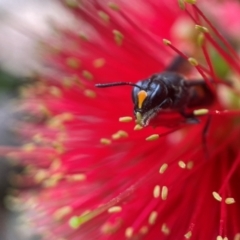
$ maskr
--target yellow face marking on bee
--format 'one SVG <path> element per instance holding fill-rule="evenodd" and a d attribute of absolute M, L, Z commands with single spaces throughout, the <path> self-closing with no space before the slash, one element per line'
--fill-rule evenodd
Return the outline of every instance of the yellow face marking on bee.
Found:
<path fill-rule="evenodd" d="M 138 92 L 138 108 L 141 109 L 144 101 L 145 100 L 147 96 L 147 92 L 143 90 L 142 90 Z"/>

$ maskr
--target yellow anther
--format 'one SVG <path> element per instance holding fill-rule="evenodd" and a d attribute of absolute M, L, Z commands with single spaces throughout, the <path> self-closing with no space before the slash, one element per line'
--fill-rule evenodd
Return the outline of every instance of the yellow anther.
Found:
<path fill-rule="evenodd" d="M 65 207 L 60 208 L 54 212 L 53 217 L 54 219 L 58 221 L 61 220 L 67 215 L 71 213 L 73 209 L 69 206 L 65 206 Z"/>
<path fill-rule="evenodd" d="M 205 41 L 205 36 L 203 32 L 200 32 L 197 37 L 197 44 L 200 48 L 201 47 L 204 45 Z"/>
<path fill-rule="evenodd" d="M 66 176 L 66 178 L 69 182 L 73 182 L 80 181 L 78 182 L 86 180 L 87 176 L 84 174 L 78 173 L 80 174 L 74 174 Z"/>
<path fill-rule="evenodd" d="M 86 36 L 84 32 L 79 32 L 78 35 L 79 36 L 81 40 L 86 41 L 88 41 L 88 37 Z"/>
<path fill-rule="evenodd" d="M 171 45 L 171 41 L 167 40 L 168 39 L 163 39 L 163 43 L 166 45 Z"/>
<path fill-rule="evenodd" d="M 163 174 L 166 170 L 168 168 L 168 164 L 166 163 L 165 163 L 160 167 L 159 172 L 161 174 Z"/>
<path fill-rule="evenodd" d="M 208 114 L 209 112 L 209 110 L 207 109 L 196 109 L 198 110 L 194 110 L 193 113 L 195 116 L 199 116 Z"/>
<path fill-rule="evenodd" d="M 35 146 L 33 143 L 29 143 L 24 145 L 23 144 L 22 149 L 27 152 L 33 152 L 31 151 L 35 150 L 36 147 Z"/>
<path fill-rule="evenodd" d="M 120 206 L 114 206 L 108 209 L 108 213 L 114 213 L 121 212 L 122 211 L 122 207 Z"/>
<path fill-rule="evenodd" d="M 121 117 L 119 118 L 119 122 L 130 122 L 134 119 L 133 118 L 129 116 L 124 116 L 126 117 Z"/>
<path fill-rule="evenodd" d="M 235 203 L 235 199 L 233 198 L 226 198 L 225 201 L 226 204 L 231 204 Z"/>
<path fill-rule="evenodd" d="M 186 164 L 182 161 L 179 161 L 178 164 L 180 168 L 185 169 L 186 168 Z"/>
<path fill-rule="evenodd" d="M 142 125 L 136 124 L 134 128 L 134 130 L 140 130 L 144 128 L 141 126 Z"/>
<path fill-rule="evenodd" d="M 81 64 L 80 60 L 76 58 L 72 57 L 68 57 L 66 60 L 66 64 L 70 67 L 74 69 L 76 69 L 80 68 Z"/>
<path fill-rule="evenodd" d="M 188 232 L 184 235 L 186 239 L 190 239 L 192 235 L 192 232 L 190 231 Z"/>
<path fill-rule="evenodd" d="M 49 89 L 50 94 L 55 97 L 61 97 L 62 95 L 62 91 L 57 87 L 53 86 L 52 85 Z"/>
<path fill-rule="evenodd" d="M 214 198 L 218 201 L 222 201 L 222 197 L 216 192 L 212 192 Z"/>
<path fill-rule="evenodd" d="M 189 63 L 193 66 L 197 66 L 198 65 L 198 61 L 194 58 L 190 57 L 191 58 L 188 58 Z"/>
<path fill-rule="evenodd" d="M 126 227 L 125 234 L 126 238 L 131 238 L 133 234 L 133 228 L 132 227 L 128 227 L 127 229 Z"/>
<path fill-rule="evenodd" d="M 170 231 L 170 230 L 165 223 L 164 223 L 161 228 L 161 230 L 165 235 L 169 235 Z"/>
<path fill-rule="evenodd" d="M 148 222 L 150 225 L 156 224 L 155 223 L 158 215 L 157 211 L 152 211 L 149 217 Z"/>
<path fill-rule="evenodd" d="M 209 32 L 208 28 L 200 25 L 195 25 L 195 29 L 196 29 L 204 33 L 208 33 Z"/>
<path fill-rule="evenodd" d="M 159 139 L 159 134 L 152 134 L 154 135 L 150 135 L 150 136 L 146 138 L 146 141 L 154 141 L 158 139 Z"/>
<path fill-rule="evenodd" d="M 110 145 L 111 144 L 111 140 L 106 138 L 101 138 L 100 141 L 100 143 L 106 145 Z"/>
<path fill-rule="evenodd" d="M 165 185 L 164 187 L 163 185 L 161 195 L 162 200 L 166 200 L 168 195 L 168 189 Z"/>
<path fill-rule="evenodd" d="M 93 80 L 93 76 L 92 73 L 88 72 L 90 71 L 84 70 L 82 72 L 83 77 L 87 79 L 88 80 Z"/>
<path fill-rule="evenodd" d="M 115 41 L 118 46 L 121 46 L 123 42 L 124 37 L 122 33 L 121 32 L 117 30 L 113 30 L 114 38 Z"/>
<path fill-rule="evenodd" d="M 240 240 L 240 233 L 238 233 L 234 236 L 234 240 Z"/>
<path fill-rule="evenodd" d="M 84 95 L 90 98 L 96 98 L 96 94 L 95 91 L 87 89 L 85 90 L 84 91 Z"/>
<path fill-rule="evenodd" d="M 65 0 L 66 5 L 71 8 L 77 8 L 79 3 L 78 2 L 77 0 Z"/>
<path fill-rule="evenodd" d="M 108 14 L 102 11 L 98 11 L 98 14 L 101 19 L 108 23 L 110 18 Z"/>
<path fill-rule="evenodd" d="M 160 194 L 160 187 L 161 186 L 157 185 L 154 187 L 153 194 L 154 198 L 159 198 Z"/>
<path fill-rule="evenodd" d="M 97 68 L 100 68 L 104 66 L 106 62 L 104 58 L 98 58 L 100 59 L 95 59 L 93 62 L 93 66 Z"/>
<path fill-rule="evenodd" d="M 108 6 L 113 10 L 118 11 L 120 10 L 120 7 L 116 4 L 111 2 L 109 4 L 108 2 Z"/>
<path fill-rule="evenodd" d="M 178 0 L 178 4 L 181 10 L 185 10 L 185 1 L 183 0 Z"/>
<path fill-rule="evenodd" d="M 183 0 L 186 2 L 184 3 L 192 4 L 196 4 L 197 0 Z"/>

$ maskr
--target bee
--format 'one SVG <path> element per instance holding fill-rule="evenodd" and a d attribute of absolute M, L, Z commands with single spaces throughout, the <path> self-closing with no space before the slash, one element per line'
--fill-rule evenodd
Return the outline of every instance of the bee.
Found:
<path fill-rule="evenodd" d="M 172 70 L 176 69 L 175 62 L 168 70 L 161 73 L 154 74 L 148 78 L 137 82 L 138 83 L 126 82 L 118 82 L 98 84 L 94 86 L 101 88 L 120 86 L 133 86 L 132 93 L 132 99 L 134 107 L 133 111 L 138 124 L 142 126 L 147 126 L 151 120 L 155 118 L 159 113 L 169 111 L 177 112 L 184 117 L 187 123 L 199 123 L 199 121 L 192 112 L 187 111 L 190 109 L 198 108 L 211 105 L 214 99 L 214 94 L 209 88 L 204 80 L 188 80 L 184 78 L 184 76 Z"/>

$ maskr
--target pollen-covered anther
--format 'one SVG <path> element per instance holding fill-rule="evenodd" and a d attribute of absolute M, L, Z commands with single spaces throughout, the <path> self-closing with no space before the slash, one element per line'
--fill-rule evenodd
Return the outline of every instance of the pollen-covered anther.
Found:
<path fill-rule="evenodd" d="M 59 115 L 58 115 L 61 120 L 64 121 L 70 121 L 74 119 L 74 115 L 72 113 L 66 112 L 64 113 L 63 113 Z"/>
<path fill-rule="evenodd" d="M 87 97 L 92 98 L 96 98 L 96 92 L 92 90 L 88 89 L 87 89 L 85 90 L 84 91 L 84 95 Z"/>
<path fill-rule="evenodd" d="M 130 122 L 134 119 L 133 118 L 129 116 L 124 116 L 126 117 L 121 117 L 119 118 L 119 122 Z"/>
<path fill-rule="evenodd" d="M 240 240 L 240 233 L 238 233 L 234 236 L 234 240 Z"/>
<path fill-rule="evenodd" d="M 154 141 L 158 139 L 159 139 L 159 134 L 154 134 L 150 135 L 150 136 L 146 138 L 146 141 Z"/>
<path fill-rule="evenodd" d="M 85 33 L 83 32 L 79 32 L 78 35 L 81 40 L 85 41 L 85 42 L 89 40 Z"/>
<path fill-rule="evenodd" d="M 161 190 L 159 185 L 156 185 L 153 190 L 153 194 L 154 198 L 159 198 L 160 194 L 160 190 Z"/>
<path fill-rule="evenodd" d="M 102 11 L 98 11 L 98 15 L 104 22 L 108 23 L 110 18 L 108 14 Z"/>
<path fill-rule="evenodd" d="M 161 196 L 162 200 L 166 200 L 168 196 L 168 188 L 165 186 L 162 187 Z"/>
<path fill-rule="evenodd" d="M 113 30 L 114 39 L 117 45 L 120 46 L 121 46 L 123 42 L 124 36 L 121 32 L 117 30 Z"/>
<path fill-rule="evenodd" d="M 231 197 L 225 199 L 225 201 L 226 204 L 231 204 L 235 203 L 235 199 L 233 198 L 229 198 Z"/>
<path fill-rule="evenodd" d="M 204 33 L 208 33 L 209 32 L 208 28 L 200 25 L 195 25 L 195 29 L 196 29 Z"/>
<path fill-rule="evenodd" d="M 57 153 L 61 154 L 65 152 L 65 150 L 64 146 L 61 142 L 57 141 L 54 141 L 52 144 L 52 145 L 56 151 Z"/>
<path fill-rule="evenodd" d="M 133 235 L 133 228 L 132 227 L 128 227 L 127 229 L 126 227 L 125 234 L 126 239 L 127 238 L 131 238 Z"/>
<path fill-rule="evenodd" d="M 185 10 L 185 1 L 183 0 L 178 0 L 178 4 L 181 10 Z"/>
<path fill-rule="evenodd" d="M 122 138 L 127 138 L 128 137 L 128 133 L 126 131 L 120 130 L 118 132 L 112 135 L 112 139 L 116 140 Z"/>
<path fill-rule="evenodd" d="M 200 32 L 197 37 L 197 44 L 200 48 L 201 47 L 204 45 L 205 41 L 205 36 L 203 32 Z"/>
<path fill-rule="evenodd" d="M 119 11 L 120 9 L 120 7 L 115 3 L 109 2 L 108 5 L 111 9 L 115 11 Z"/>
<path fill-rule="evenodd" d="M 217 201 L 221 202 L 222 201 L 222 197 L 216 192 L 212 192 L 213 196 Z"/>
<path fill-rule="evenodd" d="M 166 224 L 165 222 L 164 224 L 162 224 L 161 230 L 164 235 L 169 235 L 170 231 L 170 230 Z"/>
<path fill-rule="evenodd" d="M 205 115 L 209 113 L 209 110 L 207 109 L 196 109 L 198 110 L 194 110 L 193 113 L 195 116 L 200 116 Z"/>
<path fill-rule="evenodd" d="M 194 58 L 190 57 L 189 59 L 188 57 L 188 62 L 193 66 L 197 66 L 198 65 L 198 61 Z"/>
<path fill-rule="evenodd" d="M 185 169 L 186 167 L 186 163 L 182 162 L 184 161 L 179 161 L 178 164 L 180 168 Z"/>
<path fill-rule="evenodd" d="M 24 144 L 22 147 L 22 150 L 26 152 L 31 152 L 35 150 L 36 148 L 35 144 L 31 143 L 26 143 L 28 144 Z"/>
<path fill-rule="evenodd" d="M 190 239 L 192 235 L 192 233 L 193 232 L 189 231 L 183 236 L 187 239 Z"/>
<path fill-rule="evenodd" d="M 34 176 L 34 179 L 37 184 L 42 182 L 44 180 L 49 176 L 48 171 L 47 171 L 43 169 L 39 169 Z"/>
<path fill-rule="evenodd" d="M 114 222 L 108 222 L 104 224 L 101 228 L 101 232 L 103 232 L 105 234 L 112 234 L 116 232 L 121 226 L 122 224 L 122 220 L 120 219 L 118 219 Z"/>
<path fill-rule="evenodd" d="M 163 43 L 166 45 L 171 45 L 171 41 L 167 40 L 168 39 L 163 39 Z"/>
<path fill-rule="evenodd" d="M 55 187 L 58 183 L 59 181 L 63 179 L 64 176 L 63 173 L 57 173 L 53 175 L 49 178 L 44 181 L 43 181 L 42 185 L 44 186 L 42 187 L 48 188 Z"/>
<path fill-rule="evenodd" d="M 156 211 L 152 211 L 149 216 L 148 221 L 149 225 L 154 225 L 156 221 L 158 214 L 158 212 Z"/>
<path fill-rule="evenodd" d="M 165 163 L 160 167 L 159 172 L 161 174 L 163 174 L 166 170 L 168 168 L 168 164 L 166 163 Z"/>
<path fill-rule="evenodd" d="M 140 124 L 136 124 L 134 128 L 135 132 L 136 131 L 143 129 L 143 128 Z"/>
<path fill-rule="evenodd" d="M 62 92 L 58 87 L 52 86 L 49 88 L 49 92 L 52 96 L 57 97 L 58 97 L 58 98 L 62 96 Z"/>
<path fill-rule="evenodd" d="M 184 3 L 192 4 L 196 4 L 197 0 L 183 0 L 186 2 Z"/>
<path fill-rule="evenodd" d="M 66 60 L 66 64 L 70 67 L 74 69 L 79 69 L 81 65 L 81 64 L 80 60 L 74 57 L 68 57 Z"/>
<path fill-rule="evenodd" d="M 61 160 L 57 158 L 55 158 L 52 162 L 49 168 L 51 170 L 49 171 L 54 171 L 60 168 L 62 163 L 61 164 Z"/>
<path fill-rule="evenodd" d="M 108 213 L 117 213 L 122 211 L 122 207 L 120 206 L 114 206 L 108 209 Z"/>
<path fill-rule="evenodd" d="M 100 141 L 100 143 L 106 145 L 110 145 L 111 144 L 111 140 L 106 138 L 101 138 Z"/>
<path fill-rule="evenodd" d="M 44 140 L 44 139 L 41 133 L 36 133 L 38 134 L 35 134 L 32 138 L 34 142 L 38 143 L 42 143 Z"/>
<path fill-rule="evenodd" d="M 93 62 L 93 66 L 96 68 L 100 68 L 104 66 L 106 62 L 104 58 L 97 58 L 99 59 L 95 59 Z"/>
<path fill-rule="evenodd" d="M 87 176 L 84 174 L 78 173 L 80 174 L 75 174 L 67 175 L 66 177 L 67 181 L 72 182 L 78 182 L 79 181 L 80 182 L 86 180 Z"/>
<path fill-rule="evenodd" d="M 225 240 L 225 238 L 223 238 L 223 237 L 219 235 L 220 236 L 217 236 L 216 240 Z"/>
<path fill-rule="evenodd" d="M 63 207 L 58 209 L 54 212 L 53 217 L 54 219 L 58 221 L 62 220 L 65 216 L 71 213 L 73 209 L 69 206 L 65 206 Z"/>
<path fill-rule="evenodd" d="M 93 74 L 86 70 L 83 70 L 82 73 L 83 77 L 87 79 L 88 80 L 93 80 Z"/>
<path fill-rule="evenodd" d="M 144 235 L 148 233 L 148 229 L 149 230 L 147 226 L 145 226 L 141 227 L 141 229 L 139 231 L 140 233 Z"/>
<path fill-rule="evenodd" d="M 79 4 L 77 0 L 65 0 L 65 3 L 68 7 L 73 8 L 77 8 Z"/>

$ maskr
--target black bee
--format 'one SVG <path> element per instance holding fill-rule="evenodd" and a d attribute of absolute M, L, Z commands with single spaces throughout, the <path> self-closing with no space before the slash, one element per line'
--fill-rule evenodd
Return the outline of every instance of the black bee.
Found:
<path fill-rule="evenodd" d="M 187 80 L 180 74 L 173 71 L 168 71 L 152 75 L 150 78 L 135 83 L 127 82 L 117 82 L 100 84 L 96 84 L 95 86 L 101 88 L 125 85 L 133 86 L 132 95 L 132 100 L 134 104 L 134 114 L 136 118 L 138 123 L 143 126 L 147 126 L 150 120 L 154 118 L 156 115 L 162 111 L 174 111 L 178 112 L 185 118 L 187 123 L 198 123 L 199 121 L 193 114 L 186 111 L 192 108 L 199 108 L 204 106 L 209 105 L 213 102 L 214 98 L 214 94 L 208 87 L 204 80 Z M 172 70 L 172 66 L 168 69 Z"/>

